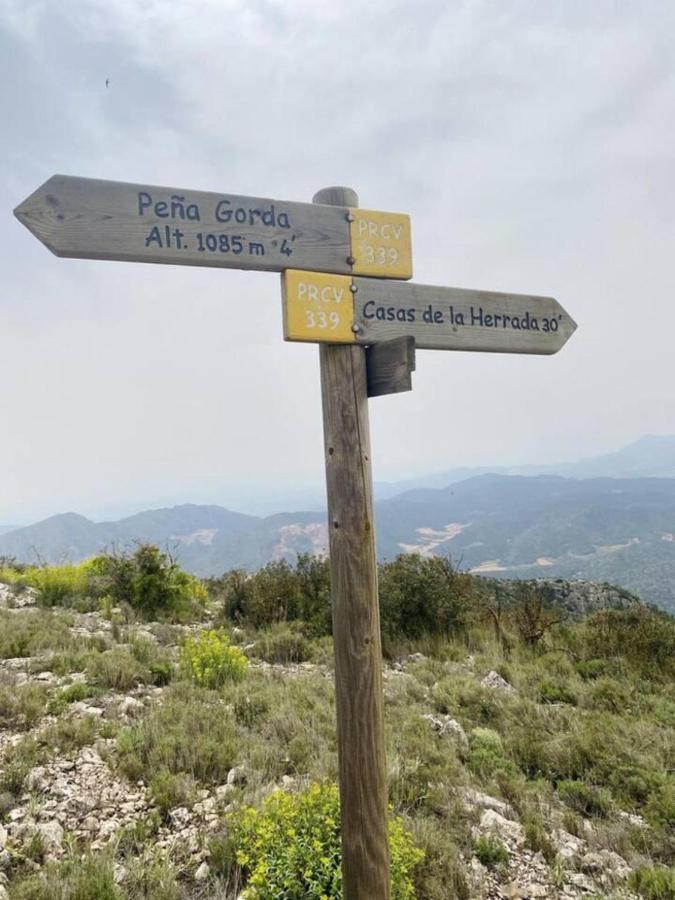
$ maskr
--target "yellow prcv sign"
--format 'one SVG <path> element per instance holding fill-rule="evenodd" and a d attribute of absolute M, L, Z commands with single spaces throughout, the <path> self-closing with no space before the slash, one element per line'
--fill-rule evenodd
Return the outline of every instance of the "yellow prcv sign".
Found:
<path fill-rule="evenodd" d="M 297 270 L 286 270 L 282 275 L 282 288 L 284 328 L 284 339 L 292 341 L 339 343 L 355 343 L 356 337 L 352 327 L 354 322 L 354 303 L 351 277 Z"/>
<path fill-rule="evenodd" d="M 399 279 L 408 279 L 412 277 L 412 250 L 410 216 L 402 214 L 374 211 L 357 208 L 349 209 L 350 235 L 354 274 Z"/>

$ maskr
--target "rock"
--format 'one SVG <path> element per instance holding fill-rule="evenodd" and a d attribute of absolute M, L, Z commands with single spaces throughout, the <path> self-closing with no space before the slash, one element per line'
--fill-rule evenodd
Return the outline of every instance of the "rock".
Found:
<path fill-rule="evenodd" d="M 513 816 L 513 810 L 507 803 L 491 796 L 477 791 L 470 788 L 461 789 L 460 795 L 467 810 L 472 810 L 476 807 L 493 810 L 508 820 Z"/>
<path fill-rule="evenodd" d="M 0 900 L 9 900 L 9 895 L 5 887 L 0 885 Z"/>
<path fill-rule="evenodd" d="M 36 831 L 41 835 L 46 852 L 52 852 L 56 850 L 60 850 L 63 843 L 64 833 L 63 827 L 55 820 L 50 821 L 37 824 Z"/>
<path fill-rule="evenodd" d="M 495 690 L 500 690 L 509 693 L 516 693 L 516 689 L 505 680 L 499 673 L 492 669 L 480 682 L 482 687 Z"/>
<path fill-rule="evenodd" d="M 191 818 L 190 812 L 184 807 L 179 807 L 169 811 L 169 817 L 174 827 L 180 829 L 187 827 L 190 824 Z"/>
<path fill-rule="evenodd" d="M 487 809 L 483 813 L 478 827 L 480 832 L 487 832 L 497 835 L 500 839 L 520 847 L 524 842 L 524 834 L 523 827 L 518 823 L 507 819 L 503 816 L 491 809 Z"/>
<path fill-rule="evenodd" d="M 117 712 L 120 717 L 127 719 L 135 718 L 142 713 L 145 707 L 143 703 L 134 697 L 124 697 L 117 706 Z"/>
<path fill-rule="evenodd" d="M 613 882 L 617 882 L 624 879 L 629 875 L 631 870 L 626 861 L 618 854 L 609 850 L 604 849 L 593 852 L 590 852 L 584 855 L 581 861 L 581 867 L 584 872 L 595 875 L 603 875 Z"/>
<path fill-rule="evenodd" d="M 440 737 L 448 735 L 454 739 L 461 750 L 467 751 L 469 746 L 468 740 L 465 732 L 461 724 L 451 717 L 447 715 L 437 714 L 426 714 L 421 717 L 427 721 Z"/>
<path fill-rule="evenodd" d="M 550 896 L 550 890 L 548 886 L 538 883 L 531 883 L 523 884 L 514 882 L 508 885 L 505 889 L 504 896 L 513 900 L 531 900 L 531 898 L 545 898 Z"/>
<path fill-rule="evenodd" d="M 103 715 L 103 709 L 91 706 L 82 701 L 73 703 L 71 708 L 74 715 L 82 715 L 80 716 L 89 715 L 99 717 Z"/>
<path fill-rule="evenodd" d="M 421 663 L 426 661 L 426 657 L 422 653 L 418 652 L 413 653 L 409 654 L 406 660 L 407 663 Z"/>
<path fill-rule="evenodd" d="M 229 772 L 227 778 L 227 784 L 236 786 L 245 785 L 248 780 L 248 771 L 246 767 L 242 765 L 232 768 Z"/>
<path fill-rule="evenodd" d="M 210 872 L 210 868 L 207 862 L 203 861 L 197 869 L 194 875 L 195 881 L 202 881 L 209 877 Z"/>
<path fill-rule="evenodd" d="M 234 793 L 236 789 L 233 784 L 228 783 L 223 785 L 216 787 L 215 792 L 216 798 L 219 800 L 225 800 Z"/>
<path fill-rule="evenodd" d="M 8 834 L 5 828 L 0 824 L 0 851 L 3 850 L 7 842 Z"/>
<path fill-rule="evenodd" d="M 557 829 L 552 832 L 552 839 L 558 852 L 558 856 L 564 865 L 575 868 L 580 864 L 583 855 L 586 849 L 585 842 L 564 830 Z"/>

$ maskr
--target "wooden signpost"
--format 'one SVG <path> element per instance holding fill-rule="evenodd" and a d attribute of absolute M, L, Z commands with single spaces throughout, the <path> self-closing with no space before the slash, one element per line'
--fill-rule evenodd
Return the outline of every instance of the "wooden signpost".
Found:
<path fill-rule="evenodd" d="M 262 270 L 282 272 L 284 338 L 319 343 L 328 507 L 338 749 L 340 776 L 343 900 L 389 900 L 390 892 L 381 652 L 368 409 L 368 397 L 410 389 L 416 348 L 512 353 L 551 354 L 561 349 L 577 326 L 553 298 L 417 285 L 397 280 L 412 278 L 412 256 L 409 218 L 402 214 L 360 210 L 356 194 L 349 188 L 325 188 L 308 204 L 70 177 L 55 175 L 14 210 L 20 221 L 57 256 Z"/>
<path fill-rule="evenodd" d="M 262 270 L 280 272 L 290 267 L 318 271 L 404 279 L 412 277 L 411 223 L 407 215 L 259 198 L 55 175 L 13 210 L 18 219 L 57 256 L 66 257 Z"/>
<path fill-rule="evenodd" d="M 560 350 L 577 327 L 575 323 L 554 298 L 430 286 L 411 283 L 287 270 L 282 277 L 282 291 L 285 340 L 373 345 L 398 337 L 413 337 L 417 349 L 467 350 L 485 352 L 552 354 Z"/>

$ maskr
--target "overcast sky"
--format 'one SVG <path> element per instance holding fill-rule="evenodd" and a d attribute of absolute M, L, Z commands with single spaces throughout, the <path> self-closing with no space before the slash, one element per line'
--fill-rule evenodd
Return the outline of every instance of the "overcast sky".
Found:
<path fill-rule="evenodd" d="M 278 275 L 225 270 L 56 259 L 13 218 L 11 209 L 54 173 L 308 201 L 319 187 L 337 183 L 356 188 L 362 206 L 411 214 L 416 282 L 555 296 L 578 322 L 578 332 L 556 357 L 419 351 L 413 392 L 371 401 L 375 478 L 386 480 L 462 465 L 558 461 L 613 449 L 644 434 L 675 432 L 675 240 L 675 5 L 669 2 L 388 0 L 321 2 L 314 0 L 0 0 L 0 262 L 0 523 L 23 522 L 69 509 L 101 517 L 154 504 L 195 500 L 244 509 L 268 491 L 321 482 L 323 467 L 317 347 L 283 342 Z"/>

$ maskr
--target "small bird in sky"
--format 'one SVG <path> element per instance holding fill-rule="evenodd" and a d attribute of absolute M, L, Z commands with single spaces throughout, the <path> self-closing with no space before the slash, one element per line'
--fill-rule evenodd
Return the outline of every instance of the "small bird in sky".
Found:
<path fill-rule="evenodd" d="M 110 83 L 110 79 L 108 78 L 106 78 L 105 84 L 106 88 L 108 88 Z"/>

